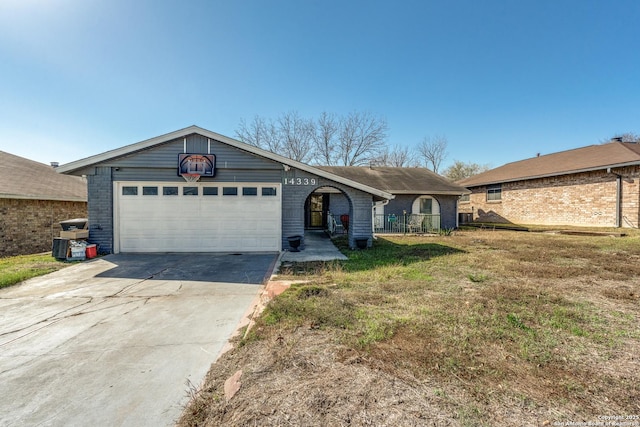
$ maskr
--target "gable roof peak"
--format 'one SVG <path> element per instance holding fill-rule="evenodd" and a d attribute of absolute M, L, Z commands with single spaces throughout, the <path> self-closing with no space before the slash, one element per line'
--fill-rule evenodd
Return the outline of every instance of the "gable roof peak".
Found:
<path fill-rule="evenodd" d="M 62 165 L 55 169 L 58 173 L 69 174 L 77 173 L 83 169 L 136 152 L 163 144 L 173 140 L 195 134 L 211 139 L 249 153 L 304 171 L 338 182 L 371 194 L 383 199 L 393 199 L 393 195 L 385 191 L 366 184 L 349 180 L 314 167 L 291 159 L 243 142 L 208 130 L 194 125 L 182 129 L 115 149 L 79 160 Z"/>

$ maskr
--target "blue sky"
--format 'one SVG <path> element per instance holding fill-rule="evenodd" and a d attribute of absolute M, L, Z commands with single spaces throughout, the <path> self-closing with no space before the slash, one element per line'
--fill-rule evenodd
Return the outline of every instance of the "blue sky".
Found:
<path fill-rule="evenodd" d="M 367 111 L 386 118 L 390 128 L 388 144 L 416 145 L 426 136 L 445 135 L 450 142 L 445 167 L 454 160 L 471 161 L 495 166 L 529 157 L 598 143 L 618 132 L 640 132 L 640 2 L 620 0 L 385 1 L 311 0 L 179 0 L 0 0 L 0 150 L 46 163 L 53 161 L 65 163 L 167 133 L 193 124 L 233 137 L 241 118 L 274 117 L 292 110 L 306 117 L 316 117 L 323 111 L 344 114 L 354 111 Z"/>

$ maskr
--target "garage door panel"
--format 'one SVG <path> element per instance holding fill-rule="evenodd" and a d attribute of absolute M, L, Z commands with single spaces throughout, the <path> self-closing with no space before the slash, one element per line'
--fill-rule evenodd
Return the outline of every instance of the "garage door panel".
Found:
<path fill-rule="evenodd" d="M 226 251 L 232 252 L 261 251 L 280 251 L 281 204 L 279 184 L 236 184 L 241 195 L 243 185 L 257 187 L 264 185 L 270 187 L 277 187 L 277 196 L 262 196 L 258 189 L 258 196 L 222 196 L 222 184 L 219 185 L 219 196 L 203 196 L 202 183 L 187 185 L 199 187 L 198 196 L 185 196 L 182 192 L 183 184 L 170 184 L 178 187 L 178 195 L 164 196 L 161 189 L 167 183 L 119 183 L 119 185 L 139 186 L 138 195 L 126 196 L 122 195 L 118 185 L 117 209 L 118 214 L 119 250 L 125 252 L 171 252 Z M 142 195 L 141 187 L 157 185 L 160 189 L 159 195 L 148 196 Z M 206 187 L 213 186 L 207 182 Z"/>

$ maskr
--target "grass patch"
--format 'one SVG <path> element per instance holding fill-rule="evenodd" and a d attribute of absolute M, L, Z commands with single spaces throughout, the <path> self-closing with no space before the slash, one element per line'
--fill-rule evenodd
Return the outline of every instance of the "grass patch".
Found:
<path fill-rule="evenodd" d="M 640 394 L 640 380 L 636 356 L 640 351 L 640 233 L 623 238 L 480 230 L 458 231 L 448 236 L 398 236 L 378 238 L 369 250 L 349 251 L 344 237 L 336 241 L 350 260 L 341 263 L 292 265 L 282 278 L 305 276 L 309 283 L 294 286 L 269 303 L 258 323 L 254 339 L 246 346 L 271 346 L 279 351 L 278 366 L 311 369 L 311 354 L 336 352 L 342 367 L 362 364 L 399 382 L 410 378 L 416 388 L 429 386 L 438 402 L 455 416 L 455 422 L 464 425 L 545 425 L 564 420 L 594 419 L 604 413 L 634 414 L 640 410 L 637 399 Z M 304 335 L 301 330 L 329 334 L 332 347 L 303 348 L 287 337 Z M 299 392 L 318 390 L 317 381 L 301 386 Z M 419 413 L 424 407 L 408 408 L 409 413 Z M 394 411 L 405 407 L 398 403 Z"/>
<path fill-rule="evenodd" d="M 34 255 L 28 255 L 0 258 L 0 288 L 11 286 L 28 279 L 46 274 L 64 268 L 70 264 L 56 259 L 50 254 L 36 254 Z"/>
<path fill-rule="evenodd" d="M 380 237 L 369 251 L 349 251 L 343 239 L 340 246 L 350 258 L 332 278 L 337 284 L 332 298 L 347 298 L 356 317 L 349 318 L 348 334 L 342 334 L 342 342 L 373 356 L 392 374 L 397 369 L 409 369 L 416 377 L 475 384 L 470 391 L 474 397 L 466 408 L 480 408 L 488 391 L 505 399 L 525 399 L 535 405 L 551 405 L 543 396 L 552 393 L 585 413 L 593 413 L 593 384 L 586 384 L 586 377 L 597 375 L 593 367 L 601 363 L 610 363 L 611 352 L 623 348 L 632 336 L 637 347 L 639 313 L 637 303 L 638 284 L 633 280 L 640 273 L 630 262 L 640 256 L 639 238 L 584 237 L 479 230 L 442 237 Z M 465 421 L 483 424 L 488 418 L 484 410 L 464 411 Z M 602 280 L 617 280 L 615 290 L 597 289 Z M 626 305 L 613 313 L 607 304 L 607 300 Z M 600 373 L 601 389 L 612 380 L 611 376 Z M 606 391 L 609 399 L 620 399 L 616 392 Z M 636 384 L 631 390 L 640 391 Z"/>
<path fill-rule="evenodd" d="M 296 327 L 307 325 L 312 328 L 320 328 L 328 326 L 343 329 L 353 327 L 355 318 L 353 310 L 353 304 L 340 297 L 333 291 L 324 286 L 313 284 L 294 284 L 267 306 L 261 320 L 266 326 L 278 325 L 288 327 Z"/>

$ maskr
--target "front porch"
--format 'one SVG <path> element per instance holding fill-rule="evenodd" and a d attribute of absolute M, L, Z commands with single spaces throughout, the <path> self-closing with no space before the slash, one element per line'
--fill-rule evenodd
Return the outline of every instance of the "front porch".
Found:
<path fill-rule="evenodd" d="M 336 246 L 332 243 L 331 239 L 324 230 L 305 230 L 303 242 L 299 252 L 293 252 L 288 250 L 284 251 L 281 257 L 281 262 L 297 262 L 320 261 L 347 260 L 348 258 L 338 250 Z"/>
<path fill-rule="evenodd" d="M 416 234 L 437 233 L 441 230 L 440 214 L 411 214 L 403 213 L 401 214 L 387 214 L 373 215 L 373 234 Z M 344 215 L 339 217 L 328 212 L 327 215 L 327 232 L 332 236 L 346 233 L 349 226 L 349 217 Z"/>

